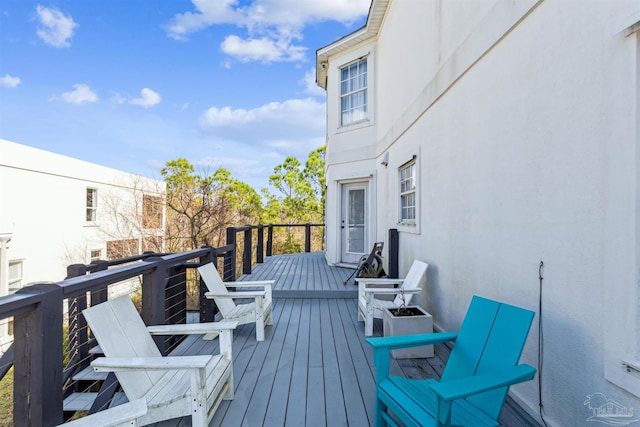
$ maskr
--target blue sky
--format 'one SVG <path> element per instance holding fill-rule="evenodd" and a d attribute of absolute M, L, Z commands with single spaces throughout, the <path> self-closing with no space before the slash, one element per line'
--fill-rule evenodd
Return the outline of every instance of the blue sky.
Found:
<path fill-rule="evenodd" d="M 0 0 L 0 138 L 137 174 L 158 178 L 165 162 L 183 156 L 202 171 L 212 171 L 221 166 L 231 171 L 232 176 L 260 189 L 267 186 L 269 173 L 290 154 L 304 162 L 309 152 L 325 143 L 325 93 L 315 85 L 315 51 L 364 25 L 371 0 L 42 0 Z"/>

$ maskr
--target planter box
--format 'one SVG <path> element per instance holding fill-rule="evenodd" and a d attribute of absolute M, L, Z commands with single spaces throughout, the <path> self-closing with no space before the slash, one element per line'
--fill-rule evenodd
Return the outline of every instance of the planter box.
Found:
<path fill-rule="evenodd" d="M 420 307 L 416 306 L 409 306 L 405 308 L 414 314 L 410 316 L 396 316 L 391 312 L 397 309 L 384 309 L 383 318 L 383 322 L 384 336 L 393 336 L 429 333 L 433 333 L 433 323 L 432 316 Z M 394 359 L 419 358 L 433 357 L 433 345 L 426 345 L 417 347 L 395 350 L 391 350 L 391 354 Z"/>

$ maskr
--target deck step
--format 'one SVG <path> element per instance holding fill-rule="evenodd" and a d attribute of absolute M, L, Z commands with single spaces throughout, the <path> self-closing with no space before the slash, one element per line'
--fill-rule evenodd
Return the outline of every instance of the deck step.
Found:
<path fill-rule="evenodd" d="M 89 411 L 98 394 L 97 392 L 91 392 L 81 393 L 77 392 L 72 394 L 63 400 L 63 411 Z M 128 401 L 125 394 L 122 392 L 117 392 L 113 398 L 110 407 L 119 405 Z"/>
<path fill-rule="evenodd" d="M 91 366 L 90 366 L 77 373 L 73 376 L 73 380 L 80 381 L 103 381 L 108 377 L 109 372 L 98 372 L 94 370 Z"/>
<path fill-rule="evenodd" d="M 73 393 L 63 400 L 63 411 L 87 411 L 90 409 L 93 402 L 97 396 L 98 392 L 89 392 L 85 393 Z"/>

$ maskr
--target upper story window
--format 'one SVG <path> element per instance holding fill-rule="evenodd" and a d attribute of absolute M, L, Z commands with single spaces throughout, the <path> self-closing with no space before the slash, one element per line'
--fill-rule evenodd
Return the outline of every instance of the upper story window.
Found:
<path fill-rule="evenodd" d="M 366 58 L 350 64 L 340 69 L 341 125 L 343 126 L 362 121 L 368 119 L 368 95 L 367 60 Z"/>
<path fill-rule="evenodd" d="M 414 159 L 408 163 L 400 167 L 399 171 L 400 179 L 400 222 L 407 224 L 414 224 L 416 219 L 416 163 Z"/>
<path fill-rule="evenodd" d="M 86 193 L 86 222 L 96 222 L 97 200 L 97 189 L 93 188 L 87 188 Z"/>

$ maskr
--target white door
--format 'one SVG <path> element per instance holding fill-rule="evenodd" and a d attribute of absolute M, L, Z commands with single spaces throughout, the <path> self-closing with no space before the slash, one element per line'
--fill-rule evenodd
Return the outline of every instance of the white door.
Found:
<path fill-rule="evenodd" d="M 342 209 L 341 218 L 342 238 L 341 261 L 345 263 L 357 263 L 366 250 L 368 229 L 366 205 L 367 205 L 367 183 L 354 183 L 352 184 L 343 184 L 342 189 Z"/>

